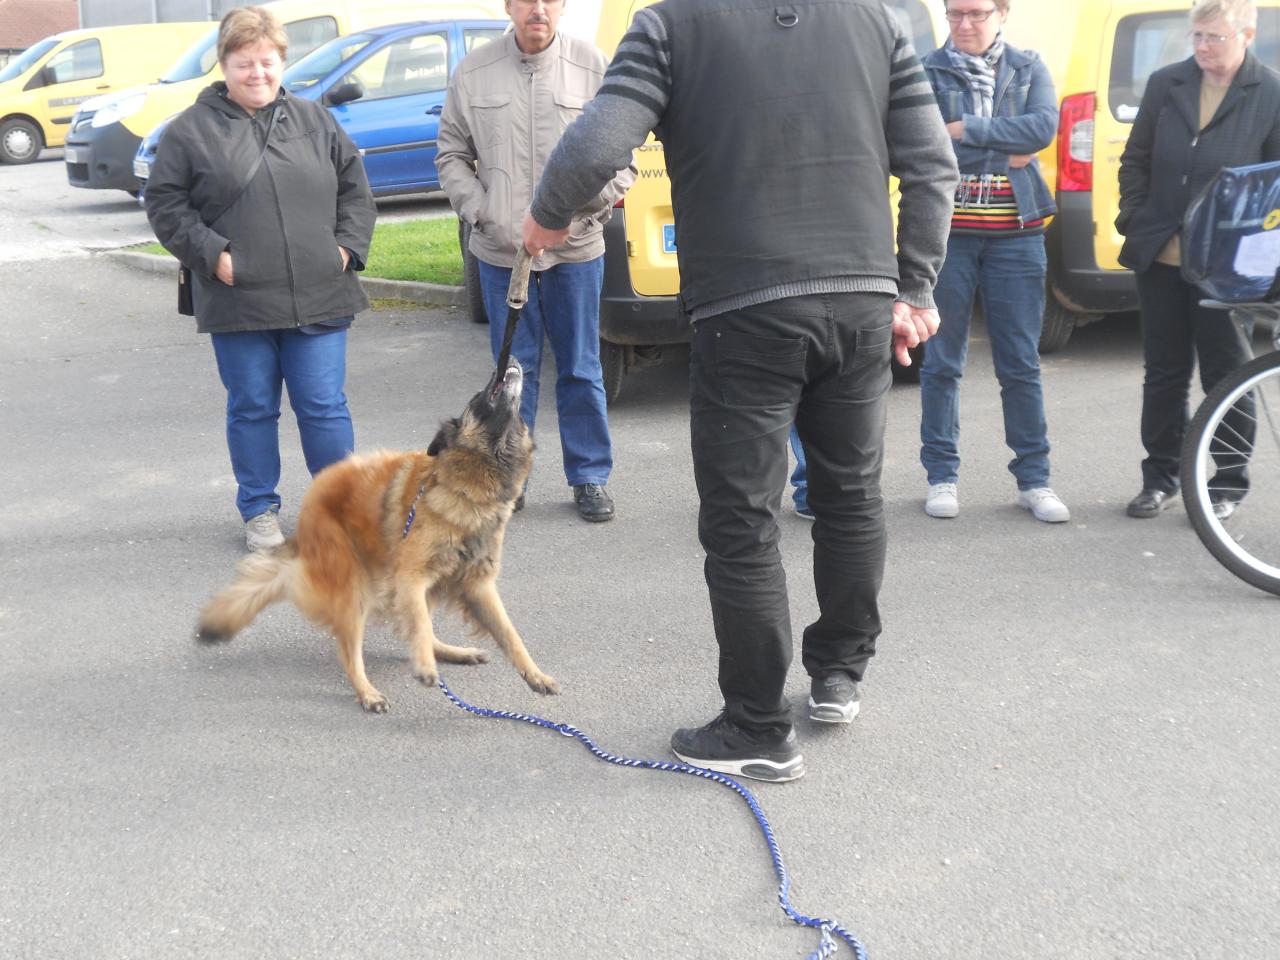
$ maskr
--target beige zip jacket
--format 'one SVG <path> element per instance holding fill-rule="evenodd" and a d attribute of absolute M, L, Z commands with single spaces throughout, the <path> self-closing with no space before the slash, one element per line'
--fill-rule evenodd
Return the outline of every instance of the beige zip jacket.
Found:
<path fill-rule="evenodd" d="M 512 32 L 468 54 L 452 75 L 439 127 L 437 165 L 441 184 L 459 217 L 473 226 L 469 249 L 489 265 L 511 268 L 524 217 L 545 164 L 562 134 L 600 87 L 608 61 L 594 45 L 558 31 L 549 47 L 537 55 L 522 54 Z M 533 270 L 541 270 L 566 262 L 585 262 L 604 254 L 603 225 L 636 177 L 635 163 L 620 172 L 593 201 L 574 214 L 569 239 L 534 260 Z"/>

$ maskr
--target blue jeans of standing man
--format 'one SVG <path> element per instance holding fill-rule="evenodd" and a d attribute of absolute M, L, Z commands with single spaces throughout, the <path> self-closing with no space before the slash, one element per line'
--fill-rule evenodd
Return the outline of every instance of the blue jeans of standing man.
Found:
<path fill-rule="evenodd" d="M 1049 449 L 1039 363 L 1039 345 L 1045 299 L 1046 259 L 1043 234 L 995 238 L 952 235 L 934 294 L 941 320 L 938 332 L 927 341 L 921 372 L 921 459 L 930 485 L 957 481 L 960 462 L 958 453 L 961 379 L 965 368 L 975 293 L 981 295 L 996 375 L 1000 385 L 1006 443 L 1015 455 L 1009 466 L 1021 491 L 1049 485 Z"/>
<path fill-rule="evenodd" d="M 564 472 L 569 485 L 607 484 L 613 464 L 599 349 L 599 305 L 603 276 L 603 257 L 582 263 L 565 263 L 530 274 L 529 295 L 515 332 L 511 354 L 521 365 L 525 375 L 520 415 L 533 434 L 539 394 L 539 378 L 544 340 L 549 340 L 556 366 L 556 397 Z M 480 276 L 495 362 L 500 352 L 508 313 L 506 298 L 512 270 L 479 261 Z"/>
<path fill-rule="evenodd" d="M 244 520 L 279 509 L 282 501 L 276 489 L 280 475 L 278 425 L 281 409 L 282 385 L 287 385 L 289 401 L 296 417 L 307 467 L 312 475 L 349 455 L 354 449 L 354 432 L 344 392 L 346 329 L 312 335 L 289 329 L 211 334 L 220 377 L 227 391 L 226 432 L 233 470 L 238 484 L 237 507 Z"/>

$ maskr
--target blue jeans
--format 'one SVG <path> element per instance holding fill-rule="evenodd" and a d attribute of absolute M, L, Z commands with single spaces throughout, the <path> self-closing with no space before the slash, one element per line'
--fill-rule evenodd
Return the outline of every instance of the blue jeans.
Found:
<path fill-rule="evenodd" d="M 791 449 L 797 461 L 797 465 L 791 476 L 790 481 L 794 489 L 793 500 L 796 509 L 800 510 L 807 509 L 808 503 L 807 464 L 803 447 L 799 437 L 798 430 L 793 426 L 790 433 L 789 440 Z"/>
<path fill-rule="evenodd" d="M 940 331 L 927 342 L 921 372 L 921 459 L 930 485 L 957 481 L 960 462 L 958 451 L 961 378 L 965 367 L 975 293 L 981 294 L 996 375 L 1000 385 L 1006 443 L 1015 455 L 1009 466 L 1021 491 L 1048 485 L 1050 476 L 1049 451 L 1039 364 L 1039 345 L 1045 299 L 1046 258 L 1043 235 L 992 238 L 956 235 L 949 238 L 947 255 L 934 293 L 941 319 Z"/>
<path fill-rule="evenodd" d="M 236 505 L 245 521 L 266 511 L 278 511 L 282 501 L 276 489 L 280 475 L 278 424 L 281 408 L 282 385 L 287 385 L 289 401 L 296 417 L 307 467 L 312 475 L 349 455 L 354 449 L 354 432 L 344 392 L 346 329 L 311 336 L 291 329 L 211 334 L 219 374 L 227 392 L 226 423 L 227 442 L 238 487 Z"/>
<path fill-rule="evenodd" d="M 599 350 L 599 306 L 603 275 L 603 257 L 583 263 L 564 263 L 530 275 L 529 298 L 519 317 L 510 354 L 520 363 L 525 375 L 520 414 L 533 434 L 539 394 L 539 379 L 544 339 L 550 342 L 557 372 L 556 397 L 564 472 L 569 485 L 607 483 L 613 463 Z M 511 270 L 478 261 L 494 359 L 499 356 L 508 312 L 506 302 Z"/>

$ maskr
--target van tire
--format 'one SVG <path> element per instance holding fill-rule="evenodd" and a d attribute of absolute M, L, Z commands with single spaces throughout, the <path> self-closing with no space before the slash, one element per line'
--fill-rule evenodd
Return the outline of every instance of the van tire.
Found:
<path fill-rule="evenodd" d="M 16 165 L 30 163 L 37 159 L 44 147 L 42 136 L 39 127 L 26 119 L 14 117 L 0 124 L 0 162 Z"/>
<path fill-rule="evenodd" d="M 1061 349 L 1067 345 L 1076 326 L 1085 320 L 1087 316 L 1065 308 L 1050 289 L 1047 294 L 1043 316 L 1043 322 L 1039 345 L 1040 355 L 1050 354 Z"/>
<path fill-rule="evenodd" d="M 626 372 L 627 347 L 600 339 L 600 356 L 602 371 L 602 379 L 607 403 L 611 404 L 618 400 L 621 390 L 624 376 Z"/>
<path fill-rule="evenodd" d="M 478 260 L 469 250 L 469 244 L 472 228 L 470 224 L 459 219 L 459 245 L 463 263 L 464 283 L 468 298 L 468 316 L 473 323 L 487 325 L 488 320 L 483 297 Z"/>

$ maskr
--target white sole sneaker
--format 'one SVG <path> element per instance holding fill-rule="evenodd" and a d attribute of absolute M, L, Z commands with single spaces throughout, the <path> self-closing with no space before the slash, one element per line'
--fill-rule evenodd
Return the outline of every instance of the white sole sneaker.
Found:
<path fill-rule="evenodd" d="M 1019 491 L 1017 495 L 1017 504 L 1030 511 L 1037 521 L 1049 523 L 1064 523 L 1070 520 L 1070 511 L 1049 487 L 1040 487 L 1025 491 Z"/>
<path fill-rule="evenodd" d="M 687 755 L 673 749 L 672 754 L 687 764 L 735 777 L 741 777 L 768 782 L 786 782 L 796 780 L 803 776 L 805 772 L 802 756 L 797 756 L 792 760 L 785 763 L 778 763 L 762 758 L 756 758 L 739 761 L 701 759 Z"/>
<path fill-rule="evenodd" d="M 860 711 L 860 702 L 855 700 L 843 705 L 834 703 L 817 703 L 811 695 L 808 701 L 810 719 L 818 722 L 836 724 L 850 724 Z"/>

